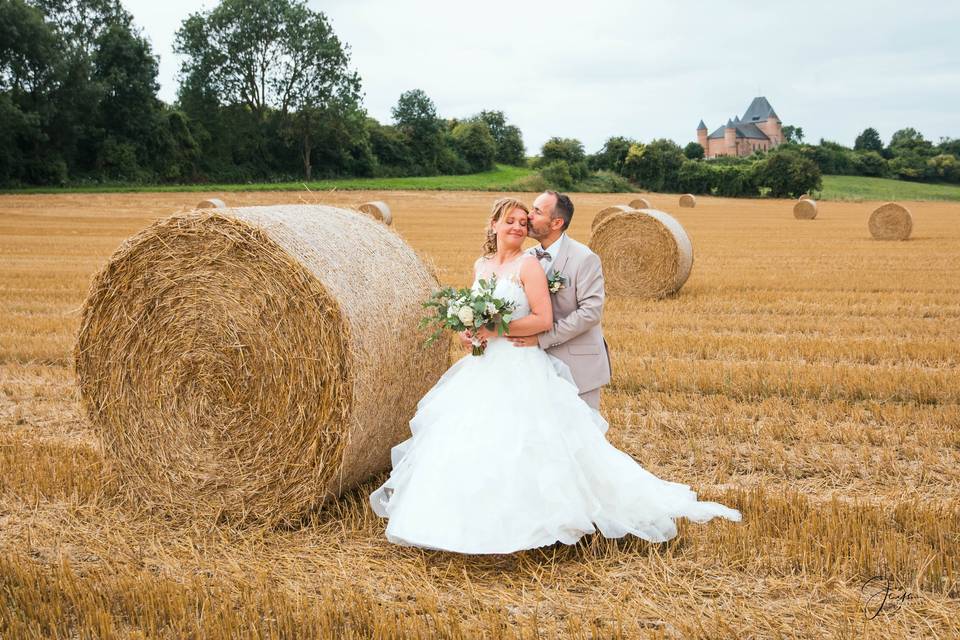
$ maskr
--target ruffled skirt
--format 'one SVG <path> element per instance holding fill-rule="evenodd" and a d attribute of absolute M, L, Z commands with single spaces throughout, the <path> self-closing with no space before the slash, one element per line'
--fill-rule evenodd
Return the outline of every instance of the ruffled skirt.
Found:
<path fill-rule="evenodd" d="M 466 356 L 453 365 L 422 399 L 410 424 L 412 437 L 393 448 L 391 477 L 369 497 L 375 513 L 389 519 L 386 537 L 397 544 L 475 554 L 506 553 L 549 545 L 559 541 L 569 545 L 596 529 L 611 539 L 630 534 L 657 543 L 676 536 L 675 518 L 685 517 L 700 523 L 718 516 L 739 522 L 741 513 L 718 503 L 699 501 L 689 486 L 659 479 L 606 440 L 607 421 L 580 399 L 566 365 L 537 348 L 515 347 L 505 339 L 492 339 L 483 357 Z"/>

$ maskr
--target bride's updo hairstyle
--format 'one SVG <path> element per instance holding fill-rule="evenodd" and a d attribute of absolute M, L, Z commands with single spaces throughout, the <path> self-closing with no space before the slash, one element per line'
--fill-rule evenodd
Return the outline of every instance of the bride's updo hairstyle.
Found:
<path fill-rule="evenodd" d="M 529 208 L 521 201 L 517 199 L 509 197 L 505 197 L 499 199 L 494 203 L 488 223 L 486 233 L 486 238 L 483 248 L 483 256 L 488 257 L 497 253 L 497 237 L 495 232 L 492 227 L 502 216 L 508 212 L 518 208 L 529 215 Z"/>

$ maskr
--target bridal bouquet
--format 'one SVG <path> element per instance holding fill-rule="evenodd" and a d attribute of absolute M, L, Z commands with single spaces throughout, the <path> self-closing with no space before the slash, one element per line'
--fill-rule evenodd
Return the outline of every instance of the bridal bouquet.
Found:
<path fill-rule="evenodd" d="M 480 279 L 476 290 L 468 288 L 458 289 L 447 287 L 434 292 L 429 300 L 423 303 L 424 308 L 433 309 L 433 313 L 423 318 L 419 324 L 421 329 L 432 325 L 436 328 L 424 345 L 428 346 L 447 329 L 457 332 L 468 330 L 475 332 L 483 326 L 501 335 L 507 332 L 512 313 L 515 307 L 515 303 L 493 296 L 497 277 L 493 275 L 489 280 Z M 484 344 L 475 336 L 472 340 L 472 355 L 477 356 L 484 354 Z"/>

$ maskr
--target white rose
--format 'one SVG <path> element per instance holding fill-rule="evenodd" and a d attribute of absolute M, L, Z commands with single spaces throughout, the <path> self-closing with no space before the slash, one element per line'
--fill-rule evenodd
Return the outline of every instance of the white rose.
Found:
<path fill-rule="evenodd" d="M 472 308 L 465 306 L 459 309 L 457 316 L 463 324 L 467 325 L 471 325 L 474 319 L 474 316 Z"/>

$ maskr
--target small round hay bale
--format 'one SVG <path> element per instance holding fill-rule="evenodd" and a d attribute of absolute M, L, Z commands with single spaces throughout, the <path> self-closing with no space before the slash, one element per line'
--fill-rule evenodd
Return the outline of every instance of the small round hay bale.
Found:
<path fill-rule="evenodd" d="M 798 202 L 800 200 L 808 199 L 813 200 L 812 196 L 808 193 L 804 193 L 797 198 Z"/>
<path fill-rule="evenodd" d="M 662 211 L 648 209 L 641 211 L 622 212 L 609 217 L 596 229 L 590 240 L 590 247 L 600 258 L 603 265 L 606 291 L 612 294 L 658 298 L 673 294 L 681 288 L 688 278 L 693 264 L 693 251 L 688 235 L 677 220 Z"/>
<path fill-rule="evenodd" d="M 419 400 L 447 367 L 448 340 L 423 350 L 424 333 L 414 329 L 436 280 L 407 244 L 383 225 L 352 211 L 325 206 L 286 205 L 191 212 L 164 218 L 123 243 L 94 280 L 84 307 L 75 353 L 77 377 L 85 409 L 132 500 L 168 513 L 233 522 L 287 523 L 389 466 L 391 447 L 410 435 L 408 423 Z"/>
<path fill-rule="evenodd" d="M 647 199 L 642 197 L 639 197 L 629 202 L 629 207 L 634 210 L 643 209 L 650 209 L 651 205 Z"/>
<path fill-rule="evenodd" d="M 896 203 L 888 202 L 874 210 L 869 219 L 868 227 L 873 238 L 881 240 L 906 240 L 911 236 L 913 224 L 911 212 L 905 207 Z"/>
<path fill-rule="evenodd" d="M 223 209 L 227 207 L 224 201 L 218 198 L 210 198 L 200 202 L 196 205 L 196 209 Z"/>
<path fill-rule="evenodd" d="M 627 205 L 614 205 L 601 210 L 594 218 L 591 223 L 591 231 L 595 230 L 598 226 L 610 216 L 627 211 L 632 211 L 633 209 Z"/>
<path fill-rule="evenodd" d="M 808 199 L 804 199 L 798 201 L 793 208 L 793 214 L 796 219 L 804 219 L 811 220 L 816 218 L 817 214 L 817 204 L 815 201 Z"/>
<path fill-rule="evenodd" d="M 358 210 L 388 225 L 392 225 L 392 215 L 389 207 L 384 201 L 370 201 L 362 204 L 358 206 Z"/>
<path fill-rule="evenodd" d="M 692 194 L 685 194 L 680 197 L 679 202 L 679 206 L 683 208 L 694 208 L 696 205 L 696 197 Z"/>

